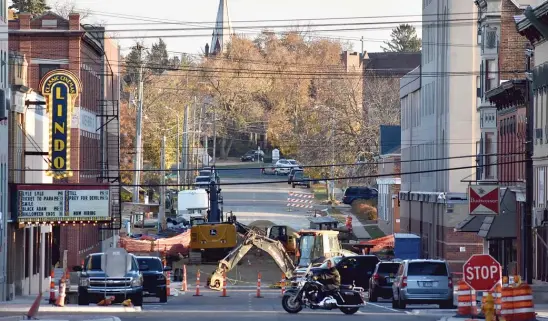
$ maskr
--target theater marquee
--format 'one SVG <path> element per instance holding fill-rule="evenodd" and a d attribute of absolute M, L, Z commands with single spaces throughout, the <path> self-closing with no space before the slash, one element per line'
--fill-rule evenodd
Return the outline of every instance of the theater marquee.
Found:
<path fill-rule="evenodd" d="M 42 79 L 40 83 L 41 92 L 46 101 L 46 109 L 49 114 L 50 120 L 50 148 L 49 152 L 50 166 L 47 175 L 57 178 L 62 178 L 72 176 L 70 169 L 70 135 L 72 114 L 77 98 L 81 91 L 81 84 L 77 76 L 67 70 L 58 69 L 48 72 Z"/>
<path fill-rule="evenodd" d="M 79 187 L 76 185 L 58 185 L 48 184 L 46 185 L 19 185 L 16 187 L 17 193 L 16 205 L 17 221 L 21 223 L 81 223 L 83 222 L 94 223 L 110 221 L 110 195 L 108 186 L 97 186 Z"/>

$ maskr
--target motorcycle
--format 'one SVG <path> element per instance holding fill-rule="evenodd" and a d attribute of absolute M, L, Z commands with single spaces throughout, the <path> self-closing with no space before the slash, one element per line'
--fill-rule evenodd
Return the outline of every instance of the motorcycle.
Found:
<path fill-rule="evenodd" d="M 356 313 L 360 307 L 365 306 L 364 295 L 364 289 L 353 285 L 341 285 L 338 290 L 329 292 L 322 283 L 314 279 L 310 270 L 312 265 L 309 266 L 305 274 L 298 282 L 297 286 L 287 289 L 282 298 L 282 306 L 286 312 L 294 314 L 300 312 L 305 307 L 312 309 L 316 309 L 331 310 L 337 308 L 345 314 L 351 315 Z M 317 303 L 318 293 L 329 293 L 319 302 Z"/>

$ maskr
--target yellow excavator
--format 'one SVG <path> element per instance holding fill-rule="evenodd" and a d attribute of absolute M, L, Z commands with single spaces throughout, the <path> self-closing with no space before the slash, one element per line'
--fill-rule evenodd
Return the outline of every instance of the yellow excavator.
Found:
<path fill-rule="evenodd" d="M 253 229 L 249 229 L 242 243 L 231 251 L 226 257 L 220 260 L 217 268 L 208 281 L 208 285 L 211 289 L 218 290 L 222 290 L 223 273 L 227 273 L 234 268 L 243 257 L 254 247 L 261 249 L 272 257 L 280 269 L 286 276 L 289 280 L 293 277 L 297 268 L 316 262 L 323 262 L 325 259 L 336 256 L 349 256 L 356 255 L 354 252 L 342 249 L 338 239 L 338 231 L 318 230 L 305 230 L 298 232 L 299 236 L 299 244 L 295 261 L 288 253 L 285 247 L 280 241 L 272 239 L 261 233 Z"/>

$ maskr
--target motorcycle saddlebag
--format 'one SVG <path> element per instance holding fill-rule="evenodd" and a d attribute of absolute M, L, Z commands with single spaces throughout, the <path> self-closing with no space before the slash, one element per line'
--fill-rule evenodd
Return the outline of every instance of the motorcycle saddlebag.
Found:
<path fill-rule="evenodd" d="M 344 302 L 337 302 L 341 305 L 359 305 L 364 303 L 362 297 L 359 292 L 348 290 L 342 290 L 339 292 Z M 341 301 L 341 299 L 337 297 L 337 301 Z"/>

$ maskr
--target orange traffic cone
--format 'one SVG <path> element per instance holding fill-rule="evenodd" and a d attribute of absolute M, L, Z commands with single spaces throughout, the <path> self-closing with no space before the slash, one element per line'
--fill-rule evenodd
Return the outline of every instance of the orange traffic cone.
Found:
<path fill-rule="evenodd" d="M 52 267 L 50 275 L 50 291 L 49 302 L 50 304 L 54 304 L 56 300 L 55 299 L 55 282 L 54 278 L 55 278 L 54 274 L 54 270 L 53 267 Z"/>
<path fill-rule="evenodd" d="M 31 306 L 29 310 L 26 315 L 27 319 L 31 320 L 32 319 L 36 319 L 36 315 L 37 315 L 42 297 L 42 293 L 41 291 Z"/>
<path fill-rule="evenodd" d="M 182 286 L 181 291 L 187 292 L 187 274 L 186 265 L 183 265 L 183 275 Z"/>
<path fill-rule="evenodd" d="M 64 307 L 65 303 L 66 291 L 66 280 L 64 276 L 60 281 L 59 288 L 59 295 L 55 303 L 56 306 L 60 307 Z"/>
<path fill-rule="evenodd" d="M 256 298 L 262 298 L 261 293 L 261 274 L 259 271 L 258 276 L 257 287 Z"/>
<path fill-rule="evenodd" d="M 227 286 L 226 271 L 223 271 L 223 278 L 222 289 L 222 293 L 221 297 L 228 297 L 227 292 Z"/>

